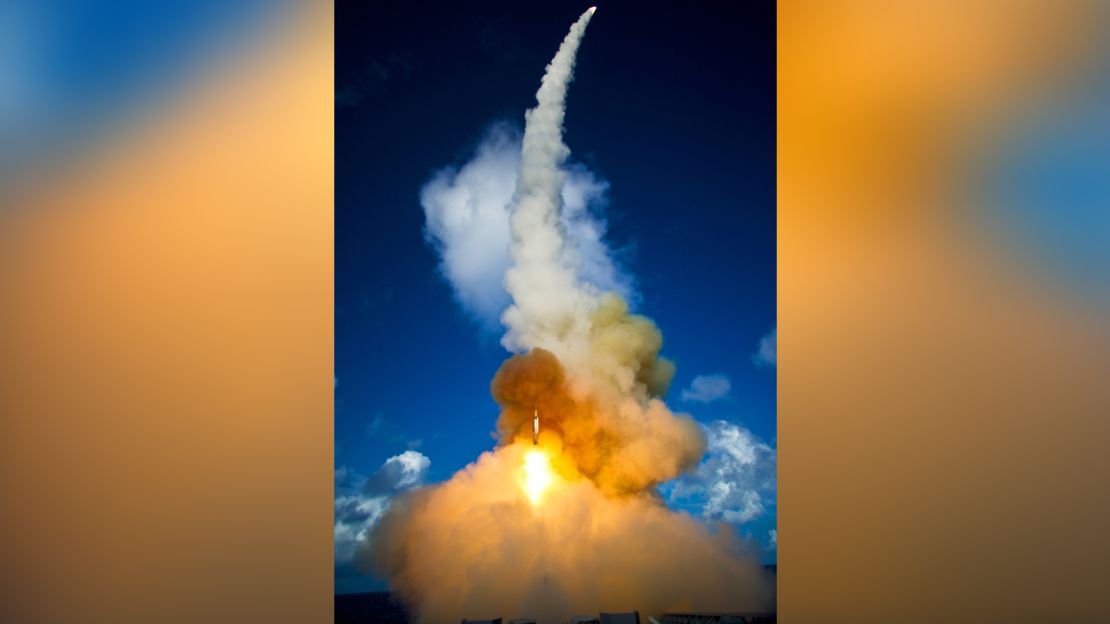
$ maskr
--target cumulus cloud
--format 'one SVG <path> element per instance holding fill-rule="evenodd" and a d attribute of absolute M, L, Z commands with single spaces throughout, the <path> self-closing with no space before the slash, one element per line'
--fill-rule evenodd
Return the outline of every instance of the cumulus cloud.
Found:
<path fill-rule="evenodd" d="M 731 390 L 731 383 L 728 376 L 719 373 L 707 375 L 697 375 L 688 387 L 683 390 L 681 396 L 682 400 L 704 403 L 708 403 L 725 398 Z"/>
<path fill-rule="evenodd" d="M 736 523 L 744 523 L 760 517 L 774 500 L 776 484 L 776 451 L 745 428 L 723 421 L 716 421 L 702 427 L 707 439 L 707 451 L 703 460 L 694 472 L 677 480 L 670 492 L 671 501 L 677 503 L 684 502 L 700 509 L 701 515 L 707 519 Z"/>
<path fill-rule="evenodd" d="M 391 495 L 398 492 L 414 488 L 422 484 L 430 465 L 430 459 L 416 450 L 406 450 L 401 454 L 391 457 L 372 475 L 368 478 L 362 489 L 363 494 L 374 496 Z"/>
<path fill-rule="evenodd" d="M 498 327 L 500 315 L 511 302 L 503 281 L 510 264 L 510 207 L 516 187 L 521 155 L 521 132 L 507 123 L 497 123 L 488 130 L 469 161 L 459 167 L 447 167 L 434 173 L 420 190 L 420 202 L 424 211 L 426 236 L 440 256 L 440 268 L 462 307 L 485 328 L 492 331 Z M 606 224 L 600 215 L 607 202 L 608 183 L 580 164 L 567 166 L 561 189 L 562 203 L 558 226 L 566 233 L 561 261 L 576 270 L 583 281 L 599 290 L 617 292 L 627 299 L 633 295 L 632 279 L 621 271 L 604 239 Z"/>
<path fill-rule="evenodd" d="M 352 561 L 360 543 L 365 540 L 367 534 L 389 507 L 390 501 L 388 497 L 369 497 L 358 494 L 335 497 L 334 506 L 334 551 L 336 565 L 341 565 Z"/>
<path fill-rule="evenodd" d="M 418 487 L 423 484 L 431 461 L 419 452 L 410 450 L 389 458 L 368 478 L 349 467 L 341 467 L 335 470 L 334 528 L 335 565 L 349 564 L 352 560 L 361 543 L 365 541 L 367 534 L 389 508 L 395 495 Z"/>
<path fill-rule="evenodd" d="M 774 328 L 766 335 L 761 338 L 756 351 L 752 356 L 753 362 L 759 366 L 766 366 L 775 367 L 777 364 L 777 328 Z"/>

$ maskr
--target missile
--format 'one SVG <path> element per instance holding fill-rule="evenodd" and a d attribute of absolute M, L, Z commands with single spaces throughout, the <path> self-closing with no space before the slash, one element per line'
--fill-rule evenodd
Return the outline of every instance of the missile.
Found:
<path fill-rule="evenodd" d="M 533 441 L 534 445 L 538 445 L 539 420 L 538 415 L 538 408 L 534 408 L 533 433 Z"/>

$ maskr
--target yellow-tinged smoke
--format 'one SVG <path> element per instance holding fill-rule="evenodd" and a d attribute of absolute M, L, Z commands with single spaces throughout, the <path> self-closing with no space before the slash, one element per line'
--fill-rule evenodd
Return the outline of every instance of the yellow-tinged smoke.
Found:
<path fill-rule="evenodd" d="M 562 164 L 568 151 L 561 138 L 564 102 L 577 48 L 593 11 L 589 10 L 576 21 L 547 70 L 537 96 L 537 106 L 527 112 L 518 184 L 511 209 L 512 261 L 504 282 L 513 302 L 501 318 L 508 330 L 502 343 L 514 353 L 497 371 L 490 390 L 502 409 L 497 424 L 498 446 L 444 482 L 398 498 L 365 542 L 360 559 L 386 578 L 423 624 L 484 617 L 534 617 L 543 622 L 565 622 L 575 614 L 638 609 L 642 612 L 770 610 L 774 596 L 761 567 L 726 527 L 709 528 L 688 515 L 664 507 L 655 487 L 694 467 L 706 449 L 704 435 L 690 416 L 673 414 L 661 400 L 674 374 L 674 364 L 659 356 L 663 337 L 652 321 L 631 313 L 623 300 L 583 284 L 564 257 L 564 237 L 558 225 Z M 533 444 L 533 417 L 538 411 L 541 431 Z"/>
<path fill-rule="evenodd" d="M 654 487 L 696 465 L 704 450 L 704 435 L 689 416 L 672 414 L 656 394 L 662 390 L 660 370 L 673 370 L 658 359 L 659 333 L 652 323 L 615 304 L 592 317 L 599 320 L 586 373 L 568 372 L 552 352 L 539 348 L 509 358 L 496 374 L 490 389 L 502 408 L 497 425 L 500 444 L 445 482 L 399 498 L 372 533 L 361 557 L 407 602 L 419 622 L 453 621 L 466 617 L 536 617 L 542 622 L 565 622 L 574 614 L 637 609 L 647 614 L 678 610 L 724 611 L 772 609 L 774 594 L 760 566 L 726 526 L 711 529 L 689 515 L 666 509 Z M 542 423 L 537 444 L 533 444 L 532 420 L 537 409 Z"/>
<path fill-rule="evenodd" d="M 774 600 L 759 565 L 729 530 L 708 531 L 697 519 L 667 510 L 649 491 L 630 496 L 608 496 L 586 478 L 564 478 L 558 467 L 558 455 L 551 455 L 551 466 L 545 466 L 549 446 L 537 451 L 529 440 L 491 450 L 446 482 L 400 497 L 374 530 L 366 557 L 408 604 L 419 622 L 446 622 L 468 617 L 535 617 L 541 622 L 565 622 L 576 614 L 637 609 L 646 614 L 677 610 L 766 610 Z"/>
<path fill-rule="evenodd" d="M 705 442 L 700 429 L 689 416 L 673 414 L 659 398 L 649 394 L 646 383 L 632 381 L 624 386 L 631 389 L 625 393 L 611 378 L 620 376 L 626 369 L 614 365 L 628 350 L 626 346 L 609 353 L 599 347 L 596 353 L 595 377 L 583 376 L 569 379 L 558 359 L 551 352 L 537 348 L 525 354 L 513 356 L 502 365 L 491 384 L 492 395 L 503 408 L 496 428 L 502 444 L 530 441 L 533 411 L 538 410 L 541 420 L 540 441 L 557 449 L 554 465 L 564 473 L 589 479 L 604 493 L 610 495 L 635 494 L 678 476 L 695 465 L 704 452 Z M 646 364 L 644 370 L 655 370 L 654 365 Z M 617 340 L 600 345 L 618 345 Z"/>

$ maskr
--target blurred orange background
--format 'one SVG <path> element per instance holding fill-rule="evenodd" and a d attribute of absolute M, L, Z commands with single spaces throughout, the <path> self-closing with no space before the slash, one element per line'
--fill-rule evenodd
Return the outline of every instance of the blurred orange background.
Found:
<path fill-rule="evenodd" d="M 1091 81 L 1109 23 L 1096 2 L 809 2 L 779 3 L 778 177 L 780 510 L 779 523 L 779 612 L 782 622 L 1107 621 L 1110 568 L 1105 527 L 1110 526 L 1110 458 L 1104 450 L 1110 435 L 1110 349 L 1108 311 L 1038 266 L 1034 252 L 999 235 L 990 214 L 1011 214 L 1009 206 L 986 206 L 974 191 L 993 147 L 1037 103 Z"/>
<path fill-rule="evenodd" d="M 332 605 L 332 243 L 333 95 L 331 9 L 321 4 L 287 9 L 245 43 L 194 71 L 187 88 L 131 114 L 118 128 L 8 189 L 0 222 L 0 491 L 4 491 L 0 527 L 0 620 L 7 622 L 298 622 L 330 620 Z"/>

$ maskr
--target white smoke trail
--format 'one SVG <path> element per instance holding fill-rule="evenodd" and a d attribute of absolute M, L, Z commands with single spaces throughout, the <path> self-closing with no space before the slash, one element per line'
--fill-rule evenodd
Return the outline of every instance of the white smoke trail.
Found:
<path fill-rule="evenodd" d="M 588 329 L 586 322 L 590 311 L 596 306 L 596 298 L 579 286 L 577 276 L 564 260 L 564 238 L 559 226 L 559 205 L 564 173 L 561 168 L 570 152 L 562 139 L 567 88 L 572 76 L 577 50 L 595 9 L 591 7 L 573 24 L 547 68 L 538 91 L 536 107 L 527 111 L 520 168 L 510 221 L 512 235 L 511 256 L 513 264 L 505 275 L 506 288 L 513 300 L 513 305 L 504 312 L 502 319 L 508 330 L 502 342 L 510 351 L 520 351 L 535 347 L 546 347 L 562 357 L 568 356 L 566 345 Z"/>
<path fill-rule="evenodd" d="M 663 336 L 649 319 L 629 314 L 626 302 L 616 293 L 602 292 L 579 276 L 560 221 L 560 192 L 566 175 L 563 166 L 570 153 L 562 138 L 566 96 L 578 48 L 595 8 L 590 8 L 573 24 L 547 68 L 537 95 L 537 105 L 526 112 L 520 169 L 511 211 L 511 265 L 505 276 L 505 285 L 513 303 L 501 316 L 507 331 L 501 342 L 509 351 L 522 352 L 538 347 L 554 353 L 566 370 L 572 393 L 579 399 L 589 395 L 613 406 L 633 399 L 641 409 L 630 409 L 637 414 L 643 414 L 648 401 L 664 393 L 674 373 L 673 364 L 659 355 Z M 617 417 L 609 426 L 623 428 L 638 426 L 631 421 L 645 419 Z M 671 426 L 670 418 L 663 418 L 662 429 Z M 692 423 L 682 425 L 695 430 Z"/>

